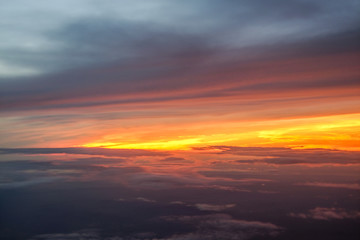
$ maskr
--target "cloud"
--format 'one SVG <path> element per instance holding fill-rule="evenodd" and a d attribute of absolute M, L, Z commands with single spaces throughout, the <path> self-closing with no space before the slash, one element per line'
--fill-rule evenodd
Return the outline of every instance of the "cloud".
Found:
<path fill-rule="evenodd" d="M 46 161 L 36 160 L 24 160 L 0 161 L 1 188 L 20 187 L 25 187 L 30 185 L 62 180 L 67 181 L 102 181 L 112 182 L 129 187 L 133 189 L 166 189 L 187 187 L 192 186 L 192 187 L 203 186 L 209 183 L 209 181 L 198 177 L 198 174 L 188 173 L 165 172 L 159 173 L 157 155 L 152 156 L 150 151 L 149 162 L 150 170 L 154 168 L 153 164 L 155 163 L 155 172 L 149 171 L 142 163 L 138 163 L 129 157 L 125 162 L 122 158 L 118 160 L 117 155 L 134 155 L 140 154 L 142 156 L 147 154 L 147 152 L 139 152 L 135 151 L 116 152 L 112 152 L 108 155 L 117 156 L 114 158 L 95 157 L 85 158 L 77 158 L 73 159 L 72 156 L 60 155 L 66 159 L 57 159 L 58 156 L 45 156 Z M 34 151 L 22 149 L 18 151 L 11 149 L 11 151 L 3 151 L 7 154 L 11 153 L 36 154 L 51 154 L 64 152 L 63 149 L 34 149 Z M 68 150 L 64 150 L 73 154 L 79 151 Z M 103 154 L 103 152 L 96 151 L 91 154 Z M 82 155 L 86 152 L 80 151 Z M 164 156 L 160 152 L 160 157 Z M 153 156 L 155 160 L 151 162 Z"/>
<path fill-rule="evenodd" d="M 202 185 L 208 183 L 202 179 L 192 176 L 173 174 L 175 175 L 167 174 L 163 174 L 144 172 L 139 173 L 130 175 L 123 179 L 124 183 L 130 186 L 135 188 L 146 189 L 166 189 L 179 187 L 194 186 Z"/>
<path fill-rule="evenodd" d="M 167 239 L 159 238 L 154 238 L 155 233 L 149 232 L 141 232 L 122 237 L 116 235 L 112 236 L 108 236 L 106 237 L 102 236 L 101 231 L 97 229 L 85 229 L 77 231 L 68 233 L 60 233 L 42 234 L 34 236 L 28 240 L 165 240 Z"/>
<path fill-rule="evenodd" d="M 0 148 L 0 154 L 60 154 L 64 153 L 69 154 L 94 155 L 120 157 L 150 156 L 166 156 L 170 154 L 166 152 L 136 149 L 117 149 L 95 148 L 73 148 Z"/>
<path fill-rule="evenodd" d="M 106 170 L 104 167 L 98 166 L 94 166 L 91 164 L 81 163 L 83 164 L 69 164 L 69 162 L 59 162 L 24 160 L 17 160 L 15 161 L 0 161 L 0 173 L 1 177 L 0 182 L 0 188 L 15 188 L 26 187 L 34 185 L 58 181 L 63 181 L 84 178 L 89 175 L 95 175 L 100 174 L 101 171 Z"/>
<path fill-rule="evenodd" d="M 0 189 L 9 189 L 26 187 L 39 184 L 52 182 L 61 180 L 65 179 L 62 177 L 41 177 L 39 178 L 26 180 L 20 181 L 16 181 L 1 183 L 0 181 Z"/>
<path fill-rule="evenodd" d="M 224 179 L 230 179 L 237 182 L 238 183 L 254 183 L 271 182 L 275 180 L 253 177 L 254 173 L 247 171 L 240 170 L 240 171 L 231 170 L 223 171 L 219 170 L 215 169 L 217 170 L 199 170 L 198 173 L 208 178 L 210 178 L 217 179 L 215 178 Z"/>
<path fill-rule="evenodd" d="M 0 82 L 3 110 L 18 110 L 65 109 L 120 105 L 125 106 L 133 104 L 146 104 L 164 102 L 184 101 L 194 99 L 205 101 L 215 100 L 221 97 L 234 98 L 240 94 L 250 100 L 255 98 L 259 103 L 265 99 L 272 100 L 284 96 L 299 101 L 296 97 L 299 93 L 315 89 L 321 90 L 302 97 L 313 98 L 312 100 L 320 103 L 321 99 L 313 99 L 317 96 L 333 95 L 331 90 L 336 89 L 347 92 L 354 86 L 358 86 L 357 78 L 358 74 L 354 66 L 349 63 L 345 65 L 343 60 L 356 60 L 356 55 L 352 54 L 344 55 L 337 53 L 332 53 L 330 57 L 326 55 L 329 50 L 333 51 L 335 45 L 348 45 L 341 41 L 337 44 L 333 43 L 322 53 L 314 54 L 308 46 L 288 46 L 289 49 L 300 48 L 300 53 L 309 52 L 307 56 L 300 58 L 297 53 L 279 46 L 275 53 L 265 49 L 250 59 L 245 59 L 250 53 L 237 50 L 236 56 L 231 56 L 225 51 L 203 47 L 207 43 L 194 37 L 187 39 L 181 36 L 177 47 L 169 46 L 172 51 L 177 48 L 180 53 L 171 53 L 171 57 L 157 55 L 148 57 L 150 59 L 128 60 L 124 63 L 118 60 L 104 65 L 51 74 L 14 81 Z M 319 75 L 319 71 L 323 73 L 319 77 L 310 79 L 308 74 Z M 157 54 L 166 51 L 155 47 Z M 291 98 L 285 90 L 295 93 Z M 263 72 L 253 72 L 258 68 L 262 68 Z M 317 65 L 311 64 L 316 56 Z M 316 49 L 317 43 L 308 45 Z M 278 52 L 282 52 L 286 56 L 278 56 Z M 108 51 L 114 52 L 110 44 Z M 269 78 L 269 73 L 277 79 Z M 158 43 L 163 47 L 167 44 Z M 110 55 L 106 51 L 103 55 Z M 255 52 L 261 51 L 255 48 Z M 286 70 L 282 67 L 286 64 Z M 220 77 L 223 81 L 217 81 Z M 209 87 L 203 88 L 204 84 Z M 83 58 L 89 59 L 87 55 Z M 189 44 L 184 46 L 180 44 Z"/>
<path fill-rule="evenodd" d="M 71 161 L 63 162 L 61 163 L 63 164 L 70 165 L 82 165 L 103 166 L 112 166 L 125 164 L 128 160 L 125 156 L 125 158 L 114 157 L 110 156 L 111 157 L 89 157 L 72 159 Z"/>
<path fill-rule="evenodd" d="M 182 216 L 164 217 L 169 221 L 174 221 L 186 223 L 195 226 L 196 230 L 192 232 L 185 234 L 180 234 L 174 235 L 165 239 L 172 240 L 179 240 L 183 239 L 196 240 L 219 240 L 217 239 L 230 240 L 235 239 L 240 240 L 244 240 L 249 239 L 253 237 L 260 236 L 276 236 L 281 232 L 282 228 L 274 224 L 256 221 L 250 221 L 233 219 L 230 215 L 222 214 L 212 214 L 214 215 L 191 216 Z"/>
<path fill-rule="evenodd" d="M 101 235 L 101 230 L 93 229 L 88 229 L 67 233 L 61 233 L 43 234 L 34 236 L 29 240 L 73 240 L 77 239 L 92 240 L 174 240 L 221 240 L 246 240 L 255 237 L 263 237 L 267 236 L 276 237 L 282 230 L 282 228 L 271 223 L 255 221 L 237 220 L 226 214 L 212 214 L 214 215 L 190 216 L 174 216 L 162 217 L 165 221 L 176 222 L 182 224 L 191 225 L 194 231 L 183 233 L 170 234 L 167 236 L 158 237 L 156 233 L 148 232 L 141 232 L 124 235 L 113 235 L 109 234 L 105 237 Z"/>
<path fill-rule="evenodd" d="M 331 149 L 296 149 L 281 147 L 247 147 L 225 146 L 211 146 L 207 147 L 196 147 L 192 149 L 202 151 L 212 150 L 211 154 L 226 154 L 244 156 L 249 156 L 264 157 L 263 159 L 259 158 L 247 160 L 237 160 L 236 162 L 240 164 L 242 163 L 246 164 L 251 163 L 265 163 L 278 165 L 301 164 L 343 164 L 341 165 L 350 164 L 360 164 L 360 152 L 358 151 L 335 150 Z"/>
<path fill-rule="evenodd" d="M 341 188 L 355 190 L 360 190 L 360 184 L 356 183 L 336 183 L 318 182 L 306 182 L 304 183 L 300 183 L 297 185 L 309 186 L 318 187 L 335 188 Z"/>
<path fill-rule="evenodd" d="M 170 204 L 181 205 L 186 205 L 186 203 L 182 201 L 173 201 L 171 202 L 170 203 Z"/>
<path fill-rule="evenodd" d="M 175 165 L 176 163 L 176 165 L 181 164 L 190 164 L 194 162 L 195 161 L 184 159 L 186 158 L 174 157 L 167 157 L 169 158 L 162 159 L 159 161 L 163 164 Z"/>
<path fill-rule="evenodd" d="M 197 203 L 199 204 L 195 204 L 195 207 L 199 209 L 199 210 L 206 211 L 221 211 L 225 210 L 229 208 L 232 208 L 236 206 L 236 204 L 232 204 L 218 205 L 202 203 Z"/>
<path fill-rule="evenodd" d="M 86 229 L 78 231 L 69 233 L 60 233 L 42 234 L 34 236 L 28 240 L 76 240 L 80 239 L 85 240 L 99 240 L 104 239 L 99 236 L 99 230 L 95 229 Z"/>
<path fill-rule="evenodd" d="M 306 116 L 318 114 L 350 113 L 356 111 L 358 79 L 359 75 L 357 63 L 359 48 L 357 43 L 359 38 L 357 1 L 282 1 L 221 1 L 217 0 L 183 1 L 141 1 L 137 3 L 129 3 L 122 1 L 109 1 L 105 4 L 98 1 L 77 1 L 76 8 L 69 8 L 68 1 L 57 1 L 53 4 L 45 3 L 30 4 L 23 0 L 7 1 L 0 13 L 6 27 L 1 29 L 0 33 L 4 40 L 0 44 L 0 70 L 7 75 L 0 77 L 1 108 L 6 117 L 2 124 L 4 140 L 0 144 L 8 147 L 31 146 L 75 146 L 96 136 L 102 139 L 110 139 L 100 134 L 115 132 L 104 128 L 128 126 L 124 121 L 134 118 L 150 117 L 160 123 L 165 123 L 171 114 L 173 122 L 199 122 L 199 115 L 206 116 L 208 120 L 221 118 L 239 121 L 269 118 Z M 144 121 L 131 124 L 142 126 L 150 121 Z M 9 73 L 18 74 L 10 80 Z M 11 130 L 16 123 L 18 131 Z"/>
<path fill-rule="evenodd" d="M 212 211 L 219 212 L 227 209 L 232 208 L 236 206 L 236 204 L 228 204 L 218 205 L 214 204 L 200 203 L 192 204 L 186 203 L 182 201 L 172 201 L 174 202 L 170 202 L 170 204 L 181 205 L 187 206 L 190 207 L 194 207 L 202 211 Z"/>
<path fill-rule="evenodd" d="M 145 202 L 154 203 L 157 201 L 153 200 L 147 198 L 141 197 L 137 197 L 136 200 Z"/>
<path fill-rule="evenodd" d="M 91 157 L 89 162 L 83 159 L 79 161 L 78 159 L 73 159 L 46 161 L 23 160 L 5 161 L 0 161 L 0 173 L 1 177 L 0 182 L 0 188 L 11 188 L 26 187 L 31 185 L 51 182 L 56 181 L 101 181 L 115 182 L 119 184 L 126 184 L 134 187 L 129 179 L 145 174 L 144 168 L 130 165 L 118 165 L 116 161 L 105 164 L 100 164 Z"/>
<path fill-rule="evenodd" d="M 121 105 L 192 99 L 205 99 L 226 96 L 258 96 L 270 98 L 283 94 L 284 90 L 295 91 L 310 89 L 345 87 L 357 85 L 357 77 L 342 71 L 340 82 L 332 72 L 316 79 L 306 80 L 306 76 L 316 74 L 319 70 L 337 68 L 343 71 L 344 63 L 334 52 L 356 52 L 358 39 L 356 1 L 319 1 L 305 2 L 296 0 L 286 1 L 232 1 L 228 2 L 208 0 L 199 2 L 185 1 L 128 3 L 122 4 L 118 1 L 111 1 L 107 4 L 96 4 L 92 1 L 81 1 L 77 4 L 82 11 L 78 12 L 66 7 L 66 3 L 28 5 L 25 1 L 19 1 L 26 9 L 10 2 L 7 10 L 0 10 L 0 14 L 17 28 L 6 28 L 0 33 L 12 40 L 0 47 L 3 65 L 38 73 L 34 76 L 18 76 L 15 81 L 0 81 L 0 92 L 3 110 L 28 110 L 95 107 L 117 104 Z M 314 65 L 310 62 L 314 54 L 322 56 Z M 263 80 L 270 73 L 277 76 L 272 78 L 270 83 Z M 38 19 L 36 27 L 28 24 L 34 18 Z M 295 61 L 299 56 L 307 56 L 303 61 Z M 20 33 L 21 37 L 12 36 L 13 32 Z M 267 96 L 269 90 L 273 91 L 272 97 Z M 27 41 L 32 43 L 33 47 L 26 46 Z M 36 13 L 40 10 L 44 15 Z M 253 70 L 261 68 L 261 72 Z M 19 17 L 14 18 L 11 13 Z"/>
<path fill-rule="evenodd" d="M 240 188 L 237 186 L 227 186 L 223 183 L 225 185 L 211 184 L 212 185 L 195 186 L 193 186 L 197 188 L 208 189 L 213 189 L 225 191 L 234 192 L 250 192 L 252 191 L 247 189 L 241 188 Z"/>
<path fill-rule="evenodd" d="M 350 218 L 351 219 L 360 218 L 360 212 L 358 211 L 348 211 L 344 209 L 338 208 L 329 208 L 317 207 L 315 208 L 310 210 L 306 213 L 290 213 L 289 215 L 293 217 L 308 219 L 322 220 L 326 220 L 328 221 L 338 219 L 338 220 Z"/>

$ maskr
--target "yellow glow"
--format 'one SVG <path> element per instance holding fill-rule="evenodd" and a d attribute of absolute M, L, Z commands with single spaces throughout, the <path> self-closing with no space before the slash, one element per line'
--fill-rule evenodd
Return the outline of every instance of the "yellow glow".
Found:
<path fill-rule="evenodd" d="M 187 147 L 185 146 L 190 146 L 199 143 L 200 138 L 196 138 L 192 139 L 175 140 L 167 141 L 152 142 L 136 143 L 117 143 L 111 142 L 97 143 L 93 143 L 82 145 L 85 147 L 100 147 L 118 149 L 152 149 L 173 150 L 177 150 L 182 149 Z"/>
<path fill-rule="evenodd" d="M 170 124 L 155 128 L 150 129 L 134 128 L 125 130 L 121 128 L 121 134 L 114 134 L 115 130 L 94 141 L 81 145 L 87 147 L 97 147 L 131 149 L 151 149 L 174 150 L 184 150 L 196 146 L 219 145 L 246 146 L 269 146 L 301 148 L 330 148 L 360 150 L 360 114 L 348 114 L 340 115 L 294 119 L 259 121 L 241 121 L 227 120 L 209 123 L 204 122 L 188 123 L 173 125 Z"/>
<path fill-rule="evenodd" d="M 278 144 L 287 144 L 287 146 L 293 146 L 300 145 L 304 148 L 325 148 L 360 149 L 360 135 L 359 137 L 360 129 L 360 118 L 359 114 L 352 114 L 350 115 L 341 115 L 297 120 L 295 128 L 284 122 L 284 127 L 277 128 L 273 130 L 264 130 L 259 132 L 259 137 L 266 139 L 271 143 Z"/>

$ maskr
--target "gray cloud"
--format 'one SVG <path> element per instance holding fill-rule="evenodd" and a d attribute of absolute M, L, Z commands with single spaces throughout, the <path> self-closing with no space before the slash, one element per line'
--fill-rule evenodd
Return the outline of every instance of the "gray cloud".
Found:
<path fill-rule="evenodd" d="M 180 175 L 160 174 L 143 172 L 143 173 L 134 174 L 122 180 L 126 183 L 125 184 L 134 188 L 145 189 L 166 189 L 179 187 L 192 186 L 196 186 L 208 183 L 202 179 L 192 176 Z"/>
<path fill-rule="evenodd" d="M 128 159 L 124 158 L 114 157 L 90 157 L 86 158 L 78 158 L 67 162 L 63 162 L 63 164 L 70 165 L 79 165 L 83 164 L 96 166 L 103 165 L 112 165 L 112 166 L 116 165 L 120 165 L 125 164 Z"/>
<path fill-rule="evenodd" d="M 9 27 L 4 33 L 15 31 L 24 35 L 21 41 L 10 41 L 0 48 L 2 55 L 1 61 L 7 65 L 25 69 L 29 68 L 42 73 L 32 77 L 28 74 L 13 81 L 0 80 L 0 93 L 4 110 L 17 109 L 22 110 L 94 106 L 101 105 L 154 102 L 181 99 L 237 95 L 256 90 L 261 92 L 270 89 L 302 89 L 357 85 L 357 78 L 329 79 L 318 81 L 298 81 L 267 83 L 250 83 L 236 87 L 232 86 L 233 81 L 225 74 L 220 73 L 232 72 L 238 79 L 254 78 L 252 71 L 260 67 L 268 72 L 275 67 L 270 64 L 264 68 L 262 61 L 282 57 L 292 58 L 301 55 L 309 56 L 337 51 L 352 52 L 358 48 L 357 42 L 359 35 L 356 30 L 358 26 L 357 1 L 301 1 L 297 0 L 285 1 L 280 0 L 268 1 L 225 1 L 206 0 L 202 1 L 161 1 L 134 3 L 119 1 L 110 1 L 106 4 L 95 1 L 82 1 L 78 2 L 79 11 L 67 8 L 66 3 L 55 1 L 54 6 L 45 3 L 31 5 L 23 1 L 8 2 L 8 8 L 2 12 L 9 23 L 17 26 L 16 30 Z M 217 84 L 219 79 L 231 85 L 216 91 L 200 90 L 195 93 L 177 93 L 173 90 L 187 90 Z M 32 33 L 27 23 L 32 17 L 36 17 L 36 24 L 31 25 Z M 22 46 L 27 39 L 38 48 Z M 16 19 L 12 14 L 17 14 L 17 8 L 23 14 Z M 157 95 L 139 97 L 143 92 Z M 49 47 L 42 47 L 43 42 L 48 43 Z M 217 78 L 208 77 L 217 73 Z M 288 69 L 296 72 L 300 69 Z M 235 69 L 241 70 L 234 74 Z M 51 21 L 46 23 L 50 16 Z"/>
<path fill-rule="evenodd" d="M 17 188 L 26 187 L 39 184 L 48 183 L 56 181 L 65 181 L 70 179 L 74 179 L 85 178 L 85 176 L 93 174 L 99 174 L 99 172 L 106 170 L 104 167 L 94 166 L 90 163 L 86 163 L 84 162 L 80 164 L 65 162 L 58 163 L 54 162 L 44 161 L 19 160 L 17 161 L 0 161 L 0 188 Z"/>
<path fill-rule="evenodd" d="M 172 201 L 174 202 L 170 202 L 170 204 L 187 206 L 190 207 L 194 207 L 202 211 L 211 211 L 220 212 L 227 209 L 232 208 L 236 206 L 236 204 L 223 204 L 221 205 L 217 204 L 199 203 L 192 204 L 183 202 L 181 201 Z"/>
<path fill-rule="evenodd" d="M 146 103 L 184 99 L 194 99 L 238 95 L 244 95 L 272 90 L 276 92 L 286 90 L 322 89 L 351 86 L 359 86 L 356 76 L 342 77 L 341 81 L 335 77 L 307 81 L 303 79 L 299 81 L 285 81 L 279 80 L 271 83 L 254 81 L 254 79 L 264 77 L 253 71 L 261 67 L 267 74 L 286 75 L 290 78 L 294 72 L 312 72 L 305 64 L 284 67 L 274 66 L 274 61 L 277 57 L 290 60 L 303 55 L 309 57 L 328 54 L 335 51 L 354 51 L 359 34 L 351 35 L 347 37 L 329 36 L 325 41 L 319 40 L 311 40 L 301 44 L 281 45 L 243 50 L 224 51 L 220 49 L 208 46 L 207 40 L 198 37 L 182 35 L 178 36 L 170 34 L 163 36 L 154 33 L 155 37 L 154 43 L 144 43 L 140 45 L 151 50 L 147 51 L 140 49 L 136 51 L 149 55 L 137 59 L 123 57 L 127 60 L 114 60 L 87 68 L 12 81 L 2 81 L 0 93 L 4 110 L 16 109 L 23 110 L 57 108 L 85 107 L 117 104 Z M 318 63 L 316 67 L 320 70 L 330 67 L 343 68 L 334 56 L 332 64 L 324 61 L 325 67 Z M 99 52 L 106 56 L 113 54 L 116 50 L 110 48 Z M 90 55 L 99 53 L 89 53 L 82 57 L 96 61 L 100 58 Z M 76 46 L 68 51 L 76 55 L 76 51 L 82 51 L 80 47 Z M 215 89 L 202 89 L 203 84 L 219 87 Z M 133 47 L 125 45 L 123 48 L 128 51 Z M 225 72 L 232 72 L 233 77 L 229 77 Z M 235 76 L 243 81 L 234 81 Z M 329 42 L 328 38 L 337 39 Z M 343 49 L 345 45 L 351 49 Z M 108 29 L 113 35 L 113 29 Z M 132 43 L 137 40 L 129 39 Z M 105 39 L 112 39 L 104 35 Z M 219 83 L 218 78 L 224 80 Z M 104 44 L 105 47 L 112 44 Z M 157 42 L 157 38 L 162 39 Z"/>
<path fill-rule="evenodd" d="M 184 159 L 186 158 L 172 157 L 168 157 L 164 159 L 162 159 L 160 160 L 161 164 L 170 165 L 175 165 L 190 164 L 194 162 L 195 161 Z"/>
<path fill-rule="evenodd" d="M 123 157 L 146 156 L 166 156 L 170 154 L 165 152 L 147 150 L 133 149 L 117 149 L 95 148 L 79 148 L 73 147 L 75 148 L 0 148 L 0 154 L 59 154 L 63 153 L 70 154 L 95 155 L 106 156 Z"/>
<path fill-rule="evenodd" d="M 67 233 L 58 233 L 46 234 L 42 234 L 34 236 L 28 240 L 80 240 L 78 239 L 86 240 L 99 240 L 104 239 L 99 236 L 99 230 L 95 229 L 86 229 L 75 232 Z"/>
<path fill-rule="evenodd" d="M 143 168 L 124 164 L 124 160 L 116 158 L 87 158 L 59 160 L 55 158 L 52 160 L 43 161 L 39 160 L 22 160 L 0 161 L 0 188 L 17 188 L 57 181 L 101 181 L 116 182 L 120 184 L 125 184 L 134 187 L 129 179 L 136 178 L 136 176 L 142 176 L 145 174 Z M 35 152 L 27 153 L 28 154 L 40 154 L 40 151 Z M 47 152 L 46 154 L 51 154 L 51 152 Z"/>
<path fill-rule="evenodd" d="M 335 188 L 341 188 L 355 190 L 360 190 L 360 184 L 356 183 L 337 183 L 319 182 L 306 182 L 304 183 L 299 183 L 298 185 L 310 186 L 317 187 Z"/>
<path fill-rule="evenodd" d="M 69 240 L 78 239 L 91 240 L 147 240 L 151 239 L 156 240 L 216 240 L 220 239 L 225 240 L 244 240 L 254 238 L 252 237 L 277 236 L 282 230 L 282 228 L 270 223 L 255 221 L 250 221 L 233 219 L 231 216 L 223 214 L 216 214 L 212 215 L 192 216 L 174 216 L 162 217 L 162 219 L 169 221 L 192 225 L 196 229 L 192 232 L 172 235 L 165 237 L 156 237 L 155 233 L 146 232 L 133 234 L 125 236 L 111 236 L 106 237 L 102 236 L 100 230 L 92 229 L 86 229 L 69 233 L 63 233 L 43 234 L 34 236 L 29 240 L 61 240 L 59 239 Z"/>
<path fill-rule="evenodd" d="M 222 211 L 236 206 L 236 204 L 229 204 L 221 205 L 209 204 L 203 203 L 199 203 L 194 205 L 200 210 L 205 211 Z"/>
<path fill-rule="evenodd" d="M 2 183 L 0 181 L 0 189 L 9 189 L 26 187 L 39 184 L 52 182 L 57 181 L 65 179 L 61 177 L 39 177 L 41 178 L 32 179 L 21 181 L 14 181 Z"/>
<path fill-rule="evenodd" d="M 197 230 L 193 232 L 185 234 L 181 234 L 175 235 L 166 239 L 171 240 L 179 240 L 183 239 L 196 240 L 218 240 L 216 239 L 230 240 L 234 239 L 241 240 L 249 239 L 256 236 L 276 236 L 281 232 L 282 228 L 271 223 L 268 223 L 256 221 L 250 221 L 233 219 L 231 216 L 224 214 L 212 214 L 214 215 L 191 216 L 165 217 L 170 221 L 178 221 L 194 225 L 196 226 Z"/>
<path fill-rule="evenodd" d="M 210 146 L 208 147 L 204 147 L 194 148 L 194 150 L 199 150 L 216 149 L 221 150 L 213 154 L 227 154 L 243 156 L 252 156 L 267 157 L 262 159 L 246 160 L 237 160 L 236 163 L 242 163 L 246 164 L 259 162 L 260 163 L 266 163 L 279 165 L 300 164 L 360 164 L 360 152 L 358 151 L 335 150 L 331 149 L 295 149 L 280 147 L 276 148 L 270 147 L 247 147 L 225 146 Z"/>
<path fill-rule="evenodd" d="M 339 219 L 344 219 L 351 218 L 349 219 L 359 218 L 360 216 L 360 212 L 358 211 L 349 211 L 344 209 L 336 208 L 329 208 L 317 207 L 315 208 L 310 210 L 306 213 L 290 213 L 290 216 L 300 218 L 308 219 L 323 220 L 327 220 L 327 221 L 336 219 L 341 220 Z"/>
<path fill-rule="evenodd" d="M 150 199 L 142 197 L 137 197 L 136 200 L 145 202 L 154 203 L 157 201 Z"/>

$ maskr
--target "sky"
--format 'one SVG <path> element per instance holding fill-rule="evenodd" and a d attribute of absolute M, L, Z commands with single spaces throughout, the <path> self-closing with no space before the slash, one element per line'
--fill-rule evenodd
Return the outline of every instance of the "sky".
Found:
<path fill-rule="evenodd" d="M 1 146 L 9 148 L 36 147 L 98 147 L 144 149 L 188 149 L 213 145 L 339 149 L 358 150 L 360 118 L 359 107 L 359 1 L 311 1 L 301 0 L 281 1 L 218 1 L 212 0 L 186 1 L 100 1 L 92 0 L 66 1 L 13 1 L 3 1 L 1 9 L 0 48 Z"/>
<path fill-rule="evenodd" d="M 356 0 L 132 0 L 10 0 L 1 0 L 0 8 L 0 238 L 6 240 L 278 240 L 360 239 L 360 202 L 360 2 Z"/>

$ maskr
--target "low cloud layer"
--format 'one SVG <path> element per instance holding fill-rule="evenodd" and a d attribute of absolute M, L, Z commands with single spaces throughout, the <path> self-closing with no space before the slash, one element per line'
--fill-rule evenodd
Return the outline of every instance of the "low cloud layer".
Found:
<path fill-rule="evenodd" d="M 36 154 L 70 154 L 93 155 L 106 156 L 121 157 L 147 156 L 165 156 L 170 155 L 165 152 L 136 149 L 117 149 L 95 148 L 73 148 L 0 148 L 0 154 L 31 154 L 29 155 Z"/>
<path fill-rule="evenodd" d="M 242 163 L 246 164 L 251 163 L 265 163 L 277 165 L 307 164 L 360 164 L 360 151 L 350 151 L 326 149 L 296 149 L 280 147 L 275 148 L 273 147 L 247 147 L 225 146 L 211 146 L 209 147 L 202 147 L 194 148 L 194 150 L 205 151 L 209 150 L 214 151 L 213 154 L 217 154 L 221 155 L 223 154 L 243 156 L 255 156 L 258 158 L 235 161 L 238 163 Z M 262 160 L 261 157 L 265 157 Z"/>
<path fill-rule="evenodd" d="M 256 221 L 252 221 L 238 220 L 233 218 L 229 215 L 223 214 L 216 214 L 212 215 L 192 216 L 169 217 L 167 219 L 170 221 L 178 221 L 190 224 L 194 224 L 197 229 L 195 232 L 184 234 L 175 235 L 167 239 L 170 240 L 179 240 L 183 239 L 196 240 L 219 240 L 217 239 L 230 240 L 234 239 L 243 240 L 250 239 L 256 236 L 276 236 L 282 230 L 281 227 L 275 225 L 271 223 L 260 222 Z"/>
<path fill-rule="evenodd" d="M 84 230 L 81 230 L 76 232 L 66 233 L 58 233 L 46 234 L 42 234 L 34 236 L 28 240 L 80 240 L 78 239 L 85 240 L 105 240 L 99 236 L 99 232 L 100 231 L 91 229 L 87 230 L 88 229 Z M 121 238 L 114 238 L 114 240 L 117 239 L 121 240 Z M 110 240 L 109 238 L 106 238 L 106 240 Z"/>
<path fill-rule="evenodd" d="M 171 240 L 216 240 L 220 239 L 225 240 L 246 240 L 255 237 L 263 237 L 270 236 L 274 237 L 282 231 L 282 228 L 270 223 L 255 221 L 237 220 L 228 215 L 222 214 L 216 214 L 212 215 L 192 216 L 162 217 L 167 221 L 174 222 L 178 222 L 182 224 L 190 224 L 195 230 L 192 232 L 180 234 L 176 234 L 165 237 L 158 237 L 156 233 L 148 232 L 133 234 L 125 236 L 119 236 L 103 237 L 100 230 L 94 229 L 84 230 L 68 233 L 43 234 L 32 237 L 30 240 L 73 240 L 77 239 L 92 240 Z"/>

